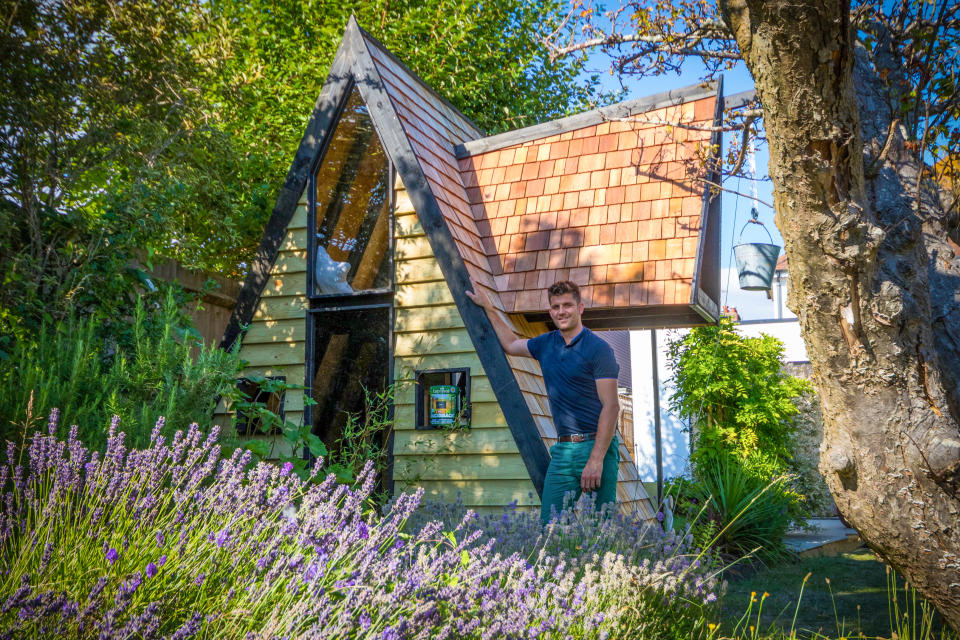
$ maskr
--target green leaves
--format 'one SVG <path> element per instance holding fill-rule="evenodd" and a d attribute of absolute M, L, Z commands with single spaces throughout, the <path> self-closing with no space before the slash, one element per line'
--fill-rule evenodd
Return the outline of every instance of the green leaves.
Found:
<path fill-rule="evenodd" d="M 718 326 L 698 327 L 669 345 L 669 354 L 675 373 L 673 380 L 676 390 L 670 401 L 670 409 L 696 427 L 696 459 L 728 452 L 770 474 L 776 470 L 782 471 L 790 457 L 792 418 L 799 412 L 793 399 L 812 389 L 808 382 L 782 373 L 783 344 L 775 338 L 766 335 L 756 338 L 740 336 L 728 318 L 722 318 Z"/>

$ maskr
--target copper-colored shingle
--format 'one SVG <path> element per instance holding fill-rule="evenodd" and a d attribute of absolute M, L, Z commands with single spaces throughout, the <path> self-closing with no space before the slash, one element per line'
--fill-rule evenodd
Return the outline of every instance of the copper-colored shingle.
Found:
<path fill-rule="evenodd" d="M 628 238 L 617 237 L 617 225 L 608 223 L 600 226 L 600 245 L 608 245 L 620 240 L 624 240 Z M 628 239 L 632 241 L 633 237 Z"/>
<path fill-rule="evenodd" d="M 670 259 L 674 259 L 683 257 L 683 239 L 679 238 L 673 237 L 666 240 L 666 258 Z"/>
<path fill-rule="evenodd" d="M 605 284 L 603 285 L 594 285 L 593 288 L 594 289 L 593 293 L 592 306 L 597 307 L 608 307 L 613 306 L 614 300 L 614 284 Z"/>
<path fill-rule="evenodd" d="M 675 296 L 676 288 L 676 280 L 669 280 L 664 282 L 664 302 L 667 304 L 675 304 L 676 302 Z"/>
<path fill-rule="evenodd" d="M 580 286 L 584 286 L 590 283 L 590 267 L 577 267 L 570 269 L 569 276 L 569 280 Z"/>
<path fill-rule="evenodd" d="M 602 284 L 607 282 L 607 266 L 603 265 L 595 266 L 590 267 L 590 271 L 589 282 L 592 284 Z"/>
<path fill-rule="evenodd" d="M 599 244 L 600 240 L 600 226 L 587 226 L 583 228 L 583 244 L 587 246 L 595 246 Z M 579 264 L 583 264 L 582 260 Z"/>
<path fill-rule="evenodd" d="M 611 281 L 618 282 L 626 282 L 639 281 L 643 279 L 644 270 L 644 266 L 642 262 L 630 262 L 609 266 L 607 270 L 607 276 Z"/>
<path fill-rule="evenodd" d="M 465 173 L 463 195 L 444 177 L 449 168 L 437 161 L 436 177 L 447 189 L 446 200 L 459 209 L 458 198 L 466 198 L 473 206 L 473 220 L 481 220 L 484 211 L 491 223 L 481 226 L 484 234 L 521 235 L 522 242 L 479 242 L 465 235 L 470 245 L 491 254 L 490 261 L 508 273 L 529 273 L 520 287 L 540 286 L 558 277 L 561 269 L 572 278 L 582 278 L 587 267 L 595 267 L 585 281 L 588 291 L 585 298 L 598 305 L 658 304 L 678 298 L 679 285 L 652 290 L 626 286 L 645 277 L 678 283 L 692 267 L 698 246 L 702 187 L 691 181 L 683 161 L 695 156 L 696 146 L 710 137 L 686 135 L 687 129 L 676 128 L 669 132 L 658 121 L 696 115 L 696 104 L 659 109 L 637 117 L 637 122 L 609 122 L 522 143 L 449 164 Z M 511 310 L 534 310 L 535 295 L 519 296 Z M 430 155 L 440 152 L 428 145 Z M 704 102 L 712 108 L 713 98 Z"/>

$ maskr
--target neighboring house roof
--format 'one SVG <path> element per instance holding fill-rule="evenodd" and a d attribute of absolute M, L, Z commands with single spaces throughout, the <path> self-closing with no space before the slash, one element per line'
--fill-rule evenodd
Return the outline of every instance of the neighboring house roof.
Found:
<path fill-rule="evenodd" d="M 776 264 L 775 271 L 787 271 L 787 255 L 784 253 L 779 256 Z"/>
<path fill-rule="evenodd" d="M 719 234 L 718 197 L 709 202 L 707 190 L 687 180 L 684 165 L 692 161 L 695 143 L 704 139 L 699 132 L 670 137 L 659 123 L 633 131 L 626 125 L 609 119 L 645 113 L 654 121 L 674 117 L 685 123 L 716 123 L 719 86 L 694 88 L 630 102 L 498 136 L 482 138 L 478 128 L 419 79 L 351 18 L 279 197 L 221 345 L 229 349 L 251 318 L 300 197 L 323 153 L 322 146 L 353 86 L 359 91 L 382 142 L 406 188 L 534 484 L 539 493 L 549 458 L 543 439 L 557 437 L 532 374 L 539 378 L 539 367 L 532 359 L 507 357 L 488 318 L 464 293 L 477 284 L 503 313 L 525 312 L 531 320 L 545 320 L 543 288 L 560 276 L 582 281 L 592 311 L 626 312 L 628 316 L 596 315 L 591 327 L 624 326 L 650 307 L 664 307 L 658 326 L 698 323 L 715 317 L 720 273 L 710 233 Z M 611 185 L 610 173 L 631 174 L 638 158 L 636 185 Z M 706 263 L 717 286 L 703 286 L 702 267 Z M 612 238 L 606 238 L 605 225 L 615 224 Z M 705 137 L 718 144 L 717 127 Z M 611 209 L 617 205 L 621 210 L 614 224 Z M 652 232 L 656 237 L 641 239 L 641 229 Z M 565 238 L 582 235 L 575 244 Z M 563 253 L 563 267 L 555 263 Z M 527 286 L 538 290 L 527 296 Z"/>

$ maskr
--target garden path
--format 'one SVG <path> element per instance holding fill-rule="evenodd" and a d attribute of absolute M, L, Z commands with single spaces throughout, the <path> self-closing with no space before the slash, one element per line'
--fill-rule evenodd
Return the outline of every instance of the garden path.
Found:
<path fill-rule="evenodd" d="M 788 549 L 803 556 L 835 555 L 841 553 L 851 551 L 862 544 L 856 531 L 846 526 L 837 518 L 811 518 L 806 521 L 813 529 L 791 530 L 785 537 L 784 542 Z"/>

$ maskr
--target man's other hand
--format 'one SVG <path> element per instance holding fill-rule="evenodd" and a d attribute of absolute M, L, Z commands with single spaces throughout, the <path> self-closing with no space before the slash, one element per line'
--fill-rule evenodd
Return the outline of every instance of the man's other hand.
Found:
<path fill-rule="evenodd" d="M 596 460 L 591 457 L 588 461 L 583 470 L 581 477 L 581 488 L 585 491 L 593 491 L 600 487 L 603 468 L 603 460 Z"/>

